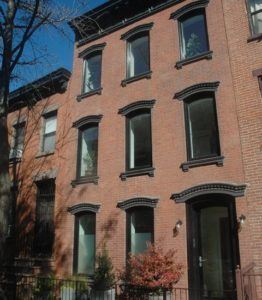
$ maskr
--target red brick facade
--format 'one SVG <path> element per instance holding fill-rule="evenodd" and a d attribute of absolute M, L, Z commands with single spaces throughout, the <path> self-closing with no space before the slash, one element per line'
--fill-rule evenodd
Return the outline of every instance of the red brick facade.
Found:
<path fill-rule="evenodd" d="M 173 5 L 85 44 L 75 48 L 72 74 L 66 93 L 56 94 L 39 102 L 36 106 L 37 112 L 44 105 L 58 105 L 57 142 L 54 155 L 36 159 L 34 154 L 38 153 L 40 125 L 32 130 L 36 132 L 31 139 L 22 159 L 21 168 L 25 170 L 25 181 L 32 184 L 30 171 L 41 165 L 41 172 L 56 169 L 55 220 L 56 234 L 53 261 L 56 271 L 60 276 L 73 273 L 74 233 L 74 225 L 75 217 L 67 211 L 68 208 L 81 203 L 100 204 L 96 218 L 96 247 L 98 252 L 105 241 L 116 269 L 122 268 L 126 260 L 126 212 L 117 207 L 118 202 L 133 198 L 149 197 L 159 199 L 154 211 L 154 240 L 166 249 L 177 249 L 177 259 L 185 265 L 185 273 L 179 285 L 187 286 L 188 253 L 187 236 L 189 228 L 185 203 L 176 203 L 170 196 L 202 184 L 202 194 L 220 193 L 221 199 L 227 194 L 235 195 L 236 216 L 245 215 L 246 221 L 238 235 L 241 266 L 244 266 L 253 261 L 261 264 L 261 185 L 261 96 L 257 79 L 251 72 L 262 67 L 262 45 L 260 40 L 246 42 L 250 35 L 245 1 L 230 0 L 216 1 L 207 1 L 205 9 L 210 50 L 214 52 L 211 59 L 201 59 L 183 66 L 179 69 L 174 66 L 180 59 L 178 21 L 169 17 L 173 13 L 193 1 L 184 1 Z M 184 111 L 184 103 L 173 96 L 184 89 L 197 84 L 219 82 L 215 95 L 221 152 L 224 159 L 222 167 L 215 164 L 194 167 L 185 172 L 179 166 L 187 160 Z M 137 101 L 156 99 L 151 111 L 152 125 L 152 145 L 154 176 L 136 176 L 121 180 L 120 174 L 125 171 L 125 117 L 118 113 L 119 109 Z M 78 132 L 73 126 L 73 122 L 90 115 L 103 115 L 99 125 L 98 160 L 98 184 L 88 183 L 72 186 L 71 181 L 76 179 Z M 145 78 L 122 86 L 121 81 L 125 79 L 126 67 L 126 43 L 120 36 L 139 25 L 152 23 L 150 34 L 150 52 L 151 78 Z M 102 53 L 102 93 L 93 95 L 77 101 L 77 96 L 81 94 L 83 59 L 78 55 L 84 50 L 94 45 L 106 43 Z M 34 193 L 30 193 L 28 200 L 28 213 L 33 219 L 34 211 Z M 242 187 L 247 184 L 245 197 L 232 193 L 233 187 Z M 178 220 L 183 221 L 179 234 L 174 237 L 173 230 Z M 34 114 L 31 110 L 28 117 L 29 132 L 34 125 Z M 11 125 L 18 112 L 14 112 L 9 115 Z M 226 191 L 224 184 L 228 184 L 230 188 Z M 197 191 L 193 191 L 191 197 L 195 196 Z M 20 197 L 19 203 L 25 199 Z"/>

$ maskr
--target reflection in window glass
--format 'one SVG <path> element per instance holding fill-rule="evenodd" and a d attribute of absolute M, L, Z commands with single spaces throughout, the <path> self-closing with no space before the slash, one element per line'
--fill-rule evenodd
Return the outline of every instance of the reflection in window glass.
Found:
<path fill-rule="evenodd" d="M 208 51 L 208 41 L 206 27 L 205 16 L 202 11 L 196 11 L 195 13 L 180 19 L 181 41 L 182 42 L 181 49 L 181 53 L 182 59 L 189 58 L 195 56 L 204 52 Z"/>
<path fill-rule="evenodd" d="M 57 116 L 55 115 L 50 115 L 52 116 L 45 117 L 44 133 L 43 138 L 43 147 L 42 151 L 45 152 L 49 152 L 54 150 L 55 148 L 55 141 L 57 122 Z"/>
<path fill-rule="evenodd" d="M 76 248 L 77 249 L 76 258 L 77 262 L 76 267 L 76 274 L 86 274 L 91 275 L 94 273 L 95 261 L 95 219 L 96 217 L 94 213 L 88 213 L 83 215 L 76 217 L 76 227 L 77 231 Z"/>
<path fill-rule="evenodd" d="M 128 211 L 128 219 L 129 241 L 129 247 L 128 252 L 135 254 L 143 253 L 147 248 L 147 242 L 153 242 L 153 208 L 145 207 L 139 207 Z"/>
<path fill-rule="evenodd" d="M 83 87 L 83 91 L 81 92 L 85 93 L 98 89 L 101 87 L 101 70 L 102 54 L 100 53 L 87 58 L 84 62 L 84 74 Z"/>
<path fill-rule="evenodd" d="M 249 0 L 250 10 L 252 22 L 253 34 L 257 34 L 262 33 L 262 0 Z"/>
<path fill-rule="evenodd" d="M 189 147 L 189 159 L 194 159 L 207 157 L 220 155 L 218 131 L 216 113 L 215 106 L 215 102 L 214 98 L 206 95 L 199 95 L 199 98 L 189 101 L 185 103 L 186 107 L 187 121 L 187 139 Z"/>
<path fill-rule="evenodd" d="M 132 77 L 141 74 L 145 73 L 150 70 L 149 61 L 149 39 L 148 35 L 142 35 L 144 36 L 136 37 L 136 38 L 129 41 L 128 42 L 127 72 L 127 78 Z"/>
<path fill-rule="evenodd" d="M 24 143 L 25 131 L 25 123 L 21 123 L 23 124 L 18 124 L 20 125 L 15 126 L 15 139 L 14 148 L 17 150 L 23 150 Z"/>
<path fill-rule="evenodd" d="M 152 156 L 151 133 L 151 116 L 150 112 L 144 112 L 128 117 L 128 168 L 131 169 L 145 167 L 152 167 Z"/>
<path fill-rule="evenodd" d="M 98 128 L 97 124 L 96 124 L 86 128 L 81 131 L 81 138 L 80 145 L 81 143 L 80 152 L 80 160 L 81 158 L 80 165 L 80 177 L 92 176 L 97 174 L 97 163 L 98 141 Z"/>

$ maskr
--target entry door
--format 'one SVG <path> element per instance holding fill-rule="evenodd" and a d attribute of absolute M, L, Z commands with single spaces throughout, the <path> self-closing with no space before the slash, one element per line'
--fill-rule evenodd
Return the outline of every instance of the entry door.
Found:
<path fill-rule="evenodd" d="M 236 228 L 235 224 L 235 212 L 234 199 L 223 199 L 224 196 L 210 195 L 209 199 L 206 197 L 192 202 L 189 209 L 190 213 L 189 219 L 191 235 L 189 234 L 189 271 L 190 286 L 194 291 L 191 292 L 191 299 L 211 300 L 215 299 L 220 300 L 231 300 L 236 299 L 235 288 L 235 269 L 238 261 Z"/>

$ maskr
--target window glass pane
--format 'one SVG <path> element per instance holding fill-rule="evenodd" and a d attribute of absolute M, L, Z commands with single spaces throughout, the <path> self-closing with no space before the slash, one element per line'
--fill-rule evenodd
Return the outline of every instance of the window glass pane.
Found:
<path fill-rule="evenodd" d="M 51 133 L 47 134 L 49 135 L 44 135 L 43 142 L 43 152 L 49 152 L 54 150 L 55 148 L 55 132 Z"/>
<path fill-rule="evenodd" d="M 128 43 L 128 77 L 132 77 L 146 72 L 149 71 L 149 38 L 147 34 L 146 36 L 142 36 L 135 39 L 129 42 Z"/>
<path fill-rule="evenodd" d="M 153 234 L 153 209 L 151 208 L 141 207 L 130 211 L 130 222 L 129 226 L 130 230 L 130 243 L 131 249 L 129 249 L 133 255 L 134 254 L 143 253 L 147 248 L 147 244 L 148 242 L 152 242 Z"/>
<path fill-rule="evenodd" d="M 199 12 L 197 14 L 188 18 L 184 19 L 181 20 L 181 31 L 182 45 L 181 54 L 182 58 L 188 58 L 202 53 L 209 50 L 208 49 L 207 32 L 206 30 L 205 17 L 203 13 Z"/>
<path fill-rule="evenodd" d="M 101 86 L 101 64 L 102 56 L 101 54 L 97 54 L 85 60 L 84 67 L 85 68 L 84 73 L 83 91 L 84 93 L 100 88 Z"/>
<path fill-rule="evenodd" d="M 152 158 L 151 135 L 151 117 L 150 113 L 143 113 L 130 118 L 129 123 L 129 169 L 143 167 L 152 165 Z"/>
<path fill-rule="evenodd" d="M 98 126 L 96 125 L 86 129 L 82 132 L 81 153 L 81 160 L 80 175 L 81 177 L 85 176 L 96 175 L 97 173 L 97 163 L 98 141 Z"/>
<path fill-rule="evenodd" d="M 87 274 L 91 275 L 94 273 L 95 261 L 95 214 L 90 213 L 82 216 L 78 218 L 78 243 L 77 247 L 78 251 L 77 256 L 77 274 Z"/>
<path fill-rule="evenodd" d="M 257 11 L 261 9 L 262 9 L 262 0 L 249 0 L 250 6 L 250 11 L 253 12 Z"/>
<path fill-rule="evenodd" d="M 35 228 L 34 247 L 34 251 L 35 255 L 40 256 L 45 256 L 49 257 L 52 255 L 52 251 L 54 239 L 54 211 L 55 189 L 55 180 L 46 180 L 37 184 L 36 212 L 35 221 Z"/>
<path fill-rule="evenodd" d="M 257 34 L 262 33 L 262 11 L 259 13 L 255 14 L 252 16 L 253 26 L 253 30 L 254 34 Z"/>
<path fill-rule="evenodd" d="M 53 132 L 57 131 L 56 130 L 57 122 L 57 116 L 55 115 L 53 116 L 51 116 L 47 118 L 45 118 L 45 129 L 44 133 L 47 134 Z"/>
<path fill-rule="evenodd" d="M 190 147 L 190 158 L 199 158 L 203 157 L 219 155 L 219 149 L 218 134 L 215 107 L 214 99 L 212 97 L 208 98 L 204 98 L 193 101 L 188 104 L 188 126 L 189 136 L 188 136 Z"/>
<path fill-rule="evenodd" d="M 23 150 L 24 139 L 25 133 L 25 126 L 23 125 L 19 125 L 21 126 L 16 127 L 15 132 L 15 143 L 14 148 L 18 150 Z"/>

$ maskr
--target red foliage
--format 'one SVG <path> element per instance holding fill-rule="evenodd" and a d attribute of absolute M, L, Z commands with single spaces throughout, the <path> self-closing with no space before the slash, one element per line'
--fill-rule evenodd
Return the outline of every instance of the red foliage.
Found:
<path fill-rule="evenodd" d="M 147 288 L 150 289 L 160 288 L 161 289 L 171 289 L 174 284 L 178 282 L 182 275 L 182 271 L 183 267 L 181 263 L 176 263 L 174 256 L 177 251 L 171 250 L 165 253 L 159 245 L 158 247 L 148 243 L 147 251 L 142 254 L 130 256 L 128 262 L 128 266 L 126 270 L 120 274 L 120 279 L 126 283 L 134 286 Z"/>

